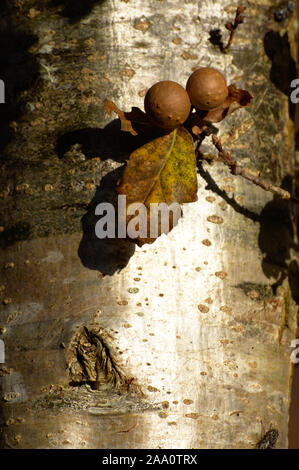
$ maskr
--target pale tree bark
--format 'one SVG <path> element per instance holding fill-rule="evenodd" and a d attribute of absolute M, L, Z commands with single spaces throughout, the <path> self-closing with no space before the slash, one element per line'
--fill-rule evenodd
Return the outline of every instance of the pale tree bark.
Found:
<path fill-rule="evenodd" d="M 191 72 L 199 66 L 212 66 L 222 71 L 229 82 L 254 94 L 253 106 L 237 111 L 217 126 L 223 146 L 243 165 L 261 171 L 266 180 L 292 187 L 294 148 L 293 105 L 289 105 L 290 81 L 296 77 L 296 12 L 280 23 L 274 19 L 275 0 L 248 1 L 245 21 L 238 29 L 229 53 L 224 54 L 209 41 L 210 30 L 220 27 L 225 42 L 229 33 L 223 25 L 234 18 L 237 2 L 219 1 L 122 0 L 81 2 L 14 0 L 3 6 L 1 39 L 4 61 L 1 78 L 6 83 L 7 103 L 2 110 L 1 231 L 1 337 L 5 345 L 5 362 L 1 368 L 2 447 L 19 448 L 253 448 L 270 427 L 279 431 L 276 447 L 285 448 L 288 444 L 288 416 L 292 370 L 290 345 L 297 330 L 298 272 L 293 206 L 238 176 L 233 177 L 221 163 L 199 163 L 198 202 L 185 205 L 183 218 L 170 234 L 140 248 L 128 243 L 102 242 L 94 236 L 96 203 L 110 199 L 128 152 L 142 144 L 142 139 L 120 133 L 119 123 L 104 115 L 103 100 L 108 97 L 124 110 L 143 105 L 144 91 L 158 80 L 171 79 L 184 85 Z M 216 153 L 209 137 L 202 144 L 203 154 Z"/>

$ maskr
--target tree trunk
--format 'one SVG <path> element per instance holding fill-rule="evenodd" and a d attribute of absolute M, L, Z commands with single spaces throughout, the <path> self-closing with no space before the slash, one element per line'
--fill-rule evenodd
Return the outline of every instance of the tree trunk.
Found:
<path fill-rule="evenodd" d="M 119 121 L 104 115 L 103 99 L 112 99 L 121 109 L 142 108 L 145 90 L 158 80 L 171 79 L 184 85 L 192 70 L 205 65 L 219 69 L 231 82 L 255 95 L 251 107 L 239 110 L 217 125 L 222 144 L 240 164 L 261 171 L 265 179 L 292 190 L 294 150 L 294 105 L 289 101 L 290 83 L 296 76 L 296 12 L 280 22 L 274 17 L 276 1 L 248 2 L 244 24 L 239 25 L 229 53 L 225 54 L 209 41 L 210 30 L 220 27 L 225 42 L 229 34 L 223 24 L 234 19 L 237 3 L 229 1 L 108 0 L 72 1 L 12 0 L 2 7 L 1 44 L 4 55 L 0 77 L 5 82 L 6 104 L 1 104 L 1 213 L 1 337 L 5 346 L 5 363 L 1 365 L 2 447 L 16 448 L 253 448 L 270 428 L 280 432 L 275 447 L 288 447 L 288 416 L 292 370 L 290 346 L 297 330 L 298 272 L 293 205 L 235 175 L 220 163 L 198 165 L 198 202 L 184 205 L 184 215 L 175 229 L 141 249 L 130 242 L 102 241 L 95 237 L 95 205 L 110 199 L 128 154 L 142 144 L 142 139 L 120 131 Z M 216 153 L 208 137 L 201 146 L 204 154 Z"/>

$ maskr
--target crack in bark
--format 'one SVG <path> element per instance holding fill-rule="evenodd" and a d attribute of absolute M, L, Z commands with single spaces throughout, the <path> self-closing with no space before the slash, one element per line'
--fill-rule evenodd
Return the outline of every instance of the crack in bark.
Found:
<path fill-rule="evenodd" d="M 113 339 L 110 334 L 101 327 L 87 326 L 83 326 L 71 342 L 70 347 L 67 353 L 67 365 L 70 376 L 70 385 L 77 386 L 85 384 L 89 384 L 93 389 L 98 390 L 106 386 L 116 388 L 123 393 L 133 391 L 137 392 L 142 395 L 142 393 L 136 382 L 135 378 L 127 377 L 121 367 L 119 366 L 108 341 Z"/>

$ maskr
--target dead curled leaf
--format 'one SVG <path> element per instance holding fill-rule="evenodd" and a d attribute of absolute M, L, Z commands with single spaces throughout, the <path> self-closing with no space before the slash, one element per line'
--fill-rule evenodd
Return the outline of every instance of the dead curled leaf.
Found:
<path fill-rule="evenodd" d="M 147 143 L 132 153 L 117 188 L 117 194 L 126 196 L 126 208 L 135 203 L 146 208 L 146 237 L 138 236 L 133 240 L 141 246 L 146 243 L 153 243 L 157 237 L 164 233 L 168 233 L 177 222 L 170 210 L 168 214 L 169 227 L 165 231 L 161 219 L 161 212 L 158 218 L 158 232 L 156 237 L 150 236 L 150 223 L 152 215 L 153 204 L 166 203 L 168 207 L 173 203 L 188 203 L 197 201 L 197 182 L 196 161 L 192 135 L 182 126 L 169 133 Z M 129 233 L 129 224 L 133 224 L 137 231 L 141 229 L 138 216 L 128 214 L 126 218 L 127 232 Z"/>
<path fill-rule="evenodd" d="M 191 125 L 192 131 L 194 135 L 198 136 L 208 127 L 206 122 L 216 123 L 221 121 L 230 114 L 240 108 L 249 106 L 251 101 L 253 97 L 251 93 L 245 90 L 239 89 L 233 84 L 228 87 L 229 92 L 228 96 L 224 102 L 218 107 L 207 111 L 203 111 L 197 110 L 191 117 Z"/>
<path fill-rule="evenodd" d="M 120 110 L 112 101 L 105 99 L 104 102 L 104 108 L 107 114 L 110 116 L 112 112 L 115 112 L 118 116 L 121 122 L 121 130 L 125 132 L 129 132 L 134 136 L 139 134 L 150 130 L 154 128 L 154 126 L 151 121 L 147 114 L 137 107 L 132 107 L 131 112 L 125 112 Z"/>

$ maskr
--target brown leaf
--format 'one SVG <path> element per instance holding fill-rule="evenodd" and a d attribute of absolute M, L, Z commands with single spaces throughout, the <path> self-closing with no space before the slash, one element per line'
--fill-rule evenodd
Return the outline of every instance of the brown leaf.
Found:
<path fill-rule="evenodd" d="M 129 238 L 133 239 L 137 244 L 152 243 L 163 233 L 168 233 L 178 221 L 170 210 L 167 214 L 167 223 L 170 227 L 163 227 L 161 220 L 161 212 L 159 216 L 157 211 L 159 203 L 164 203 L 169 207 L 173 203 L 180 209 L 180 204 L 197 201 L 197 184 L 196 163 L 193 140 L 191 134 L 182 126 L 163 136 L 150 141 L 132 153 L 123 174 L 117 190 L 119 195 L 126 195 L 126 211 L 131 204 L 136 204 L 136 211 L 140 208 L 139 216 L 144 213 L 144 224 L 140 223 L 135 224 L 136 232 L 140 230 L 142 225 L 145 230 L 145 235 L 130 236 L 129 225 L 133 220 L 133 215 L 136 222 L 135 211 L 126 216 L 127 233 Z M 154 213 L 158 224 L 156 234 L 150 233 L 151 223 Z"/>
<path fill-rule="evenodd" d="M 107 114 L 110 116 L 111 112 L 115 112 L 118 116 L 121 122 L 121 130 L 125 132 L 129 132 L 134 136 L 141 133 L 151 130 L 155 127 L 146 113 L 145 113 L 140 109 L 136 107 L 133 107 L 130 112 L 125 112 L 120 110 L 112 101 L 105 99 L 104 102 L 104 108 Z"/>
<path fill-rule="evenodd" d="M 226 117 L 241 107 L 245 107 L 249 106 L 253 97 L 250 92 L 241 89 L 237 89 L 235 85 L 233 84 L 228 87 L 229 92 L 228 96 L 224 102 L 216 108 L 206 111 L 197 110 L 191 118 L 191 125 L 193 134 L 198 136 L 208 127 L 206 122 L 214 123 L 222 121 Z"/>

